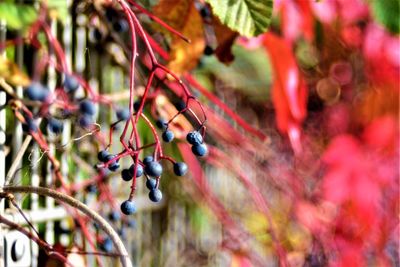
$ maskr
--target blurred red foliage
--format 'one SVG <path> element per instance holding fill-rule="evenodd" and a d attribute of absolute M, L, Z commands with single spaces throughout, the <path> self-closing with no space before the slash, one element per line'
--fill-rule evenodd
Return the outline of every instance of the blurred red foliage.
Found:
<path fill-rule="evenodd" d="M 399 206 L 399 109 L 400 39 L 375 21 L 372 15 L 371 6 L 365 1 L 357 0 L 307 1 L 283 0 L 276 2 L 275 10 L 281 17 L 281 27 L 262 36 L 262 45 L 267 49 L 273 69 L 273 79 L 272 98 L 278 130 L 288 136 L 295 154 L 304 163 L 309 166 L 316 164 L 307 157 L 302 157 L 306 149 L 304 141 L 320 142 L 310 129 L 314 124 L 307 120 L 307 96 L 317 93 L 324 104 L 322 113 L 317 113 L 322 124 L 318 130 L 325 135 L 324 146 L 320 155 L 315 157 L 321 164 L 318 169 L 321 175 L 309 199 L 294 199 L 295 213 L 299 222 L 307 228 L 321 245 L 327 256 L 328 266 L 392 266 L 394 259 L 388 252 L 388 247 L 398 244 Z M 305 42 L 319 50 L 319 64 L 313 69 L 301 68 L 295 51 L 300 42 Z M 250 47 L 260 45 L 260 38 L 245 43 Z M 317 33 L 314 26 L 317 21 L 321 24 L 321 32 Z M 328 95 L 333 92 L 338 89 L 337 95 Z"/>
<path fill-rule="evenodd" d="M 272 97 L 276 112 L 277 128 L 283 133 L 288 134 L 290 141 L 295 152 L 299 154 L 301 152 L 300 133 L 301 124 L 306 116 L 306 100 L 307 94 L 304 82 L 297 65 L 290 43 L 274 34 L 268 33 L 264 35 L 264 44 L 269 53 L 270 58 L 274 71 L 274 81 L 272 91 Z"/>

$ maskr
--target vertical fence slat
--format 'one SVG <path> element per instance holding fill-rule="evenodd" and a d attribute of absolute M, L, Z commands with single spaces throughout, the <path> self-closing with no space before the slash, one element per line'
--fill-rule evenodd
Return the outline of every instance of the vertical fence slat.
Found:
<path fill-rule="evenodd" d="M 38 164 L 36 164 L 39 158 L 39 149 L 37 144 L 36 143 L 32 146 L 31 167 L 32 165 L 31 176 L 31 185 L 34 186 L 39 186 L 40 184 L 40 177 L 38 173 Z M 39 252 L 39 248 L 36 242 L 31 242 L 32 252 L 32 267 L 34 267 L 38 266 L 38 260 L 37 262 Z M 30 196 L 31 204 L 30 210 L 35 211 L 39 209 L 39 196 L 36 194 L 31 194 Z M 35 229 L 38 229 L 38 224 L 34 224 Z"/>
<path fill-rule="evenodd" d="M 66 62 L 72 71 L 72 21 L 70 13 L 65 19 L 65 23 L 63 27 L 63 33 L 62 38 L 64 46 L 64 50 L 66 58 Z M 61 144 L 69 144 L 71 137 L 71 120 L 67 119 L 63 121 L 63 129 L 61 139 Z M 70 151 L 70 146 L 68 145 L 65 149 L 64 153 L 62 153 L 61 158 L 61 164 L 60 168 L 62 176 L 67 179 L 69 171 L 68 168 L 68 151 Z M 64 246 L 70 241 L 68 235 L 62 235 L 60 241 Z M 72 1 L 70 0 L 66 0 L 66 5 L 68 9 L 71 7 Z M 68 225 L 68 220 L 63 220 L 64 225 Z"/>
<path fill-rule="evenodd" d="M 13 137 L 12 140 L 13 150 L 12 148 L 13 154 L 13 159 L 15 158 L 22 145 L 23 135 L 22 127 L 21 123 L 17 120 L 15 120 Z M 16 45 L 15 57 L 15 61 L 18 67 L 22 70 L 23 68 L 23 43 L 20 43 Z M 15 89 L 17 96 L 22 98 L 23 96 L 23 90 L 22 86 L 16 86 Z M 20 173 L 19 171 L 15 173 L 14 178 L 15 181 L 20 181 L 21 179 L 21 171 Z M 22 33 L 23 32 L 19 31 L 18 32 L 17 38 L 18 38 L 22 37 Z M 19 4 L 23 2 L 23 0 L 18 0 Z M 21 165 L 21 162 L 17 167 L 18 169 Z"/>
<path fill-rule="evenodd" d="M 0 90 L 0 184 L 3 185 L 5 181 L 5 158 L 6 130 L 6 113 L 5 109 L 6 99 L 6 93 Z M 4 266 L 4 258 L 5 260 L 4 253 L 4 232 L 0 224 L 0 267 Z M 0 43 L 4 43 L 6 39 L 6 23 L 4 20 L 0 20 Z M 4 213 L 4 201 L 0 201 L 0 214 L 3 215 Z M 0 56 L 5 58 L 5 51 L 0 51 Z"/>
<path fill-rule="evenodd" d="M 86 65 L 85 62 L 86 40 L 87 31 L 86 30 L 86 25 L 87 19 L 85 15 L 79 14 L 77 17 L 77 23 L 78 25 L 76 29 L 75 36 L 76 43 L 74 44 L 75 50 L 75 57 L 74 59 L 75 65 L 74 67 L 76 72 L 82 75 L 85 70 Z M 74 243 L 80 244 L 84 244 L 86 249 L 88 247 L 86 242 L 83 238 L 82 234 L 77 231 L 74 234 Z M 81 178 L 79 166 L 76 166 L 76 174 L 73 180 L 78 183 L 83 179 Z M 82 194 L 77 193 L 75 197 L 82 199 Z M 77 93 L 82 93 L 81 91 Z"/>
<path fill-rule="evenodd" d="M 54 92 L 56 85 L 56 72 L 53 66 L 49 65 L 48 70 L 48 79 L 47 84 L 51 92 Z M 45 240 L 50 244 L 54 244 L 54 221 L 50 221 L 46 223 Z M 55 178 L 53 175 L 51 163 L 52 162 L 48 161 L 47 166 L 46 179 L 45 177 L 46 186 L 51 186 L 55 180 Z M 50 25 L 52 34 L 55 36 L 57 35 L 57 23 L 56 19 L 52 19 Z M 50 139 L 49 144 L 49 151 L 47 152 L 49 156 L 55 156 L 55 145 Z M 46 198 L 46 208 L 48 209 L 53 208 L 55 203 L 52 198 Z M 56 61 L 56 58 L 53 51 L 51 51 L 51 58 Z"/>

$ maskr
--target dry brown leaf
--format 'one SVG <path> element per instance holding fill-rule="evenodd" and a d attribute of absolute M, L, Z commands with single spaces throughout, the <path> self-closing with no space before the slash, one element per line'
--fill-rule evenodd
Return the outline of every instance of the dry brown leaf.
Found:
<path fill-rule="evenodd" d="M 191 43 L 187 43 L 177 36 L 173 35 L 170 50 L 170 60 L 168 67 L 177 74 L 182 74 L 192 69 L 197 66 L 199 60 L 203 54 L 205 46 L 203 22 L 201 17 L 194 5 L 194 1 L 182 0 L 161 0 L 158 5 L 154 7 L 153 12 L 157 16 L 172 27 L 181 33 L 191 41 Z"/>
<path fill-rule="evenodd" d="M 26 86 L 30 84 L 30 80 L 28 76 L 19 69 L 17 65 L 13 62 L 5 58 L 0 58 L 0 78 L 3 78 L 8 83 L 14 86 Z"/>
<path fill-rule="evenodd" d="M 213 25 L 216 38 L 217 42 L 217 46 L 215 50 L 215 54 L 220 61 L 224 63 L 231 63 L 234 59 L 234 57 L 231 49 L 234 42 L 239 34 L 228 27 L 222 24 L 219 19 L 215 16 L 213 18 Z"/>

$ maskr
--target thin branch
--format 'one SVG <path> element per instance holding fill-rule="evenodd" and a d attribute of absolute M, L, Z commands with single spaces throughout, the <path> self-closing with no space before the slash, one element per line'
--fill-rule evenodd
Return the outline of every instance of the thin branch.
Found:
<path fill-rule="evenodd" d="M 5 193 L 31 193 L 41 195 L 52 198 L 60 202 L 68 204 L 72 207 L 77 209 L 86 215 L 97 223 L 111 239 L 116 248 L 117 253 L 120 255 L 120 260 L 123 267 L 132 267 L 132 263 L 130 259 L 126 249 L 119 236 L 108 222 L 97 213 L 81 202 L 65 194 L 48 188 L 29 186 L 6 186 L 0 189 Z"/>
<path fill-rule="evenodd" d="M 9 171 L 7 173 L 4 185 L 6 185 L 10 184 L 20 163 L 24 154 L 32 139 L 32 135 L 28 135 L 25 139 L 16 156 L 10 167 Z"/>
<path fill-rule="evenodd" d="M 60 260 L 70 266 L 75 266 L 69 262 L 63 255 L 55 251 L 54 251 L 53 247 L 28 231 L 21 226 L 11 221 L 0 215 L 0 223 L 2 223 L 8 226 L 12 229 L 14 229 L 18 231 L 23 234 L 36 243 L 42 248 L 44 249 L 49 256 L 50 257 Z"/>

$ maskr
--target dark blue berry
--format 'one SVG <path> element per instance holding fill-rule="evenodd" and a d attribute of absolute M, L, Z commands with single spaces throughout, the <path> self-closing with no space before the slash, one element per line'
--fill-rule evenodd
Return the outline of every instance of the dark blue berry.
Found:
<path fill-rule="evenodd" d="M 97 41 L 97 42 L 102 40 L 103 36 L 102 32 L 97 28 L 95 28 L 92 33 L 93 38 L 94 40 L 92 41 Z"/>
<path fill-rule="evenodd" d="M 161 201 L 162 197 L 162 192 L 158 189 L 152 189 L 149 193 L 149 199 L 154 202 L 158 202 Z"/>
<path fill-rule="evenodd" d="M 137 166 L 136 173 L 136 177 L 138 177 L 142 176 L 144 171 L 142 166 L 140 164 Z M 129 171 L 132 177 L 134 174 L 135 164 L 132 164 L 129 169 Z"/>
<path fill-rule="evenodd" d="M 113 27 L 115 31 L 120 33 L 125 32 L 129 29 L 129 25 L 127 21 L 124 19 L 120 19 L 116 21 L 113 25 Z"/>
<path fill-rule="evenodd" d="M 108 8 L 107 8 L 105 12 L 105 14 L 106 18 L 110 21 L 114 20 L 113 19 L 117 14 L 117 13 L 114 9 Z"/>
<path fill-rule="evenodd" d="M 121 217 L 119 212 L 114 210 L 115 211 L 111 211 L 108 217 L 109 217 L 110 221 L 116 222 L 116 221 L 120 220 Z"/>
<path fill-rule="evenodd" d="M 129 218 L 126 223 L 129 228 L 135 228 L 136 226 L 136 220 L 135 220 L 131 218 Z"/>
<path fill-rule="evenodd" d="M 103 150 L 99 152 L 98 155 L 98 160 L 102 162 L 106 162 L 107 160 L 107 156 L 109 156 L 110 155 L 107 150 Z"/>
<path fill-rule="evenodd" d="M 93 126 L 93 121 L 92 117 L 87 115 L 84 115 L 79 118 L 79 125 L 83 128 L 89 128 L 92 124 Z"/>
<path fill-rule="evenodd" d="M 126 228 L 122 227 L 117 231 L 118 234 L 122 239 L 126 239 L 127 235 L 127 233 Z"/>
<path fill-rule="evenodd" d="M 116 156 L 115 155 L 111 155 L 111 154 L 107 156 L 106 157 L 106 162 L 107 162 L 111 161 L 108 166 L 108 169 L 111 171 L 115 171 L 120 167 L 120 163 L 119 165 L 118 160 L 112 161 L 112 159 Z"/>
<path fill-rule="evenodd" d="M 93 102 L 89 100 L 83 100 L 80 104 L 80 106 L 79 107 L 81 112 L 87 115 L 94 116 L 96 112 L 96 110 L 95 106 Z"/>
<path fill-rule="evenodd" d="M 118 120 L 122 120 L 125 121 L 129 119 L 130 117 L 130 113 L 128 108 L 124 108 L 126 109 L 121 109 L 117 110 L 116 114 L 118 119 Z"/>
<path fill-rule="evenodd" d="M 151 179 L 147 179 L 146 183 L 146 187 L 150 190 L 154 189 L 156 187 L 156 183 L 157 183 L 156 179 L 150 178 Z"/>
<path fill-rule="evenodd" d="M 131 178 L 133 178 L 131 173 L 130 173 L 129 169 L 123 169 L 121 172 L 121 176 L 124 181 L 129 181 L 133 179 Z"/>
<path fill-rule="evenodd" d="M 168 125 L 166 120 L 162 118 L 159 118 L 158 120 L 157 118 L 156 125 L 160 130 L 165 130 L 167 128 L 167 124 Z"/>
<path fill-rule="evenodd" d="M 127 200 L 123 202 L 120 207 L 121 208 L 121 212 L 126 215 L 131 215 L 135 213 L 137 209 L 136 210 L 136 206 L 134 202 L 130 200 Z"/>
<path fill-rule="evenodd" d="M 185 102 L 181 100 L 181 101 L 176 102 L 174 105 L 178 111 L 182 111 L 186 108 L 186 104 Z"/>
<path fill-rule="evenodd" d="M 111 239 L 112 238 L 106 237 L 102 242 L 100 246 L 100 250 L 101 249 L 105 252 L 109 253 L 112 252 L 113 247 L 113 243 Z"/>
<path fill-rule="evenodd" d="M 97 230 L 101 229 L 100 228 L 99 224 L 95 221 L 93 223 L 93 227 Z"/>
<path fill-rule="evenodd" d="M 88 193 L 97 193 L 97 189 L 96 185 L 92 184 L 91 184 L 87 186 L 86 189 Z"/>
<path fill-rule="evenodd" d="M 80 85 L 77 79 L 73 76 L 67 74 L 65 75 L 64 84 L 64 88 L 67 93 L 70 93 L 74 92 L 78 89 Z"/>
<path fill-rule="evenodd" d="M 22 127 L 23 131 L 28 132 L 26 133 L 33 132 L 37 132 L 38 128 L 37 124 L 35 122 L 32 118 L 26 117 L 25 120 L 26 122 L 22 124 Z"/>
<path fill-rule="evenodd" d="M 110 163 L 108 167 L 109 170 L 112 171 L 116 171 L 120 166 L 120 164 L 119 163 L 115 161 L 115 162 Z"/>
<path fill-rule="evenodd" d="M 156 177 L 160 176 L 163 170 L 161 164 L 155 161 L 152 161 L 145 165 L 145 173 L 150 176 L 155 177 Z"/>
<path fill-rule="evenodd" d="M 47 97 L 49 94 L 49 90 L 48 90 L 41 84 L 37 82 L 33 82 L 27 87 L 25 91 L 25 95 L 30 99 L 34 101 L 45 101 Z"/>
<path fill-rule="evenodd" d="M 200 14 L 203 18 L 207 19 L 211 17 L 211 13 L 208 7 L 204 6 L 200 9 Z"/>
<path fill-rule="evenodd" d="M 178 162 L 174 163 L 173 169 L 175 174 L 175 175 L 180 176 L 182 176 L 186 174 L 188 169 L 187 165 L 183 162 Z"/>
<path fill-rule="evenodd" d="M 174 138 L 174 133 L 172 131 L 168 130 L 167 129 L 164 133 L 163 131 L 162 138 L 163 140 L 168 143 L 172 141 Z"/>
<path fill-rule="evenodd" d="M 63 130 L 63 125 L 62 121 L 58 120 L 54 118 L 50 118 L 48 122 L 48 126 L 49 130 L 56 134 L 58 134 L 62 132 Z"/>
<path fill-rule="evenodd" d="M 108 154 L 105 156 L 105 162 L 108 162 L 112 160 L 115 156 L 116 155 Z"/>
<path fill-rule="evenodd" d="M 189 132 L 186 137 L 187 141 L 191 144 L 194 145 L 198 144 L 202 144 L 203 142 L 203 138 L 201 134 L 197 131 L 191 131 L 193 132 Z"/>
<path fill-rule="evenodd" d="M 141 102 L 142 101 L 138 100 L 134 102 L 134 110 L 137 111 L 139 110 Z"/>
<path fill-rule="evenodd" d="M 146 156 L 143 160 L 143 164 L 146 165 L 153 161 L 154 160 L 152 156 Z"/>
<path fill-rule="evenodd" d="M 211 46 L 207 45 L 204 50 L 204 55 L 209 56 L 213 54 L 214 52 L 214 50 Z"/>
<path fill-rule="evenodd" d="M 208 150 L 207 149 L 206 145 L 202 144 L 197 144 L 193 145 L 191 149 L 192 149 L 193 154 L 197 155 L 195 156 L 199 156 L 201 157 L 206 155 Z"/>

